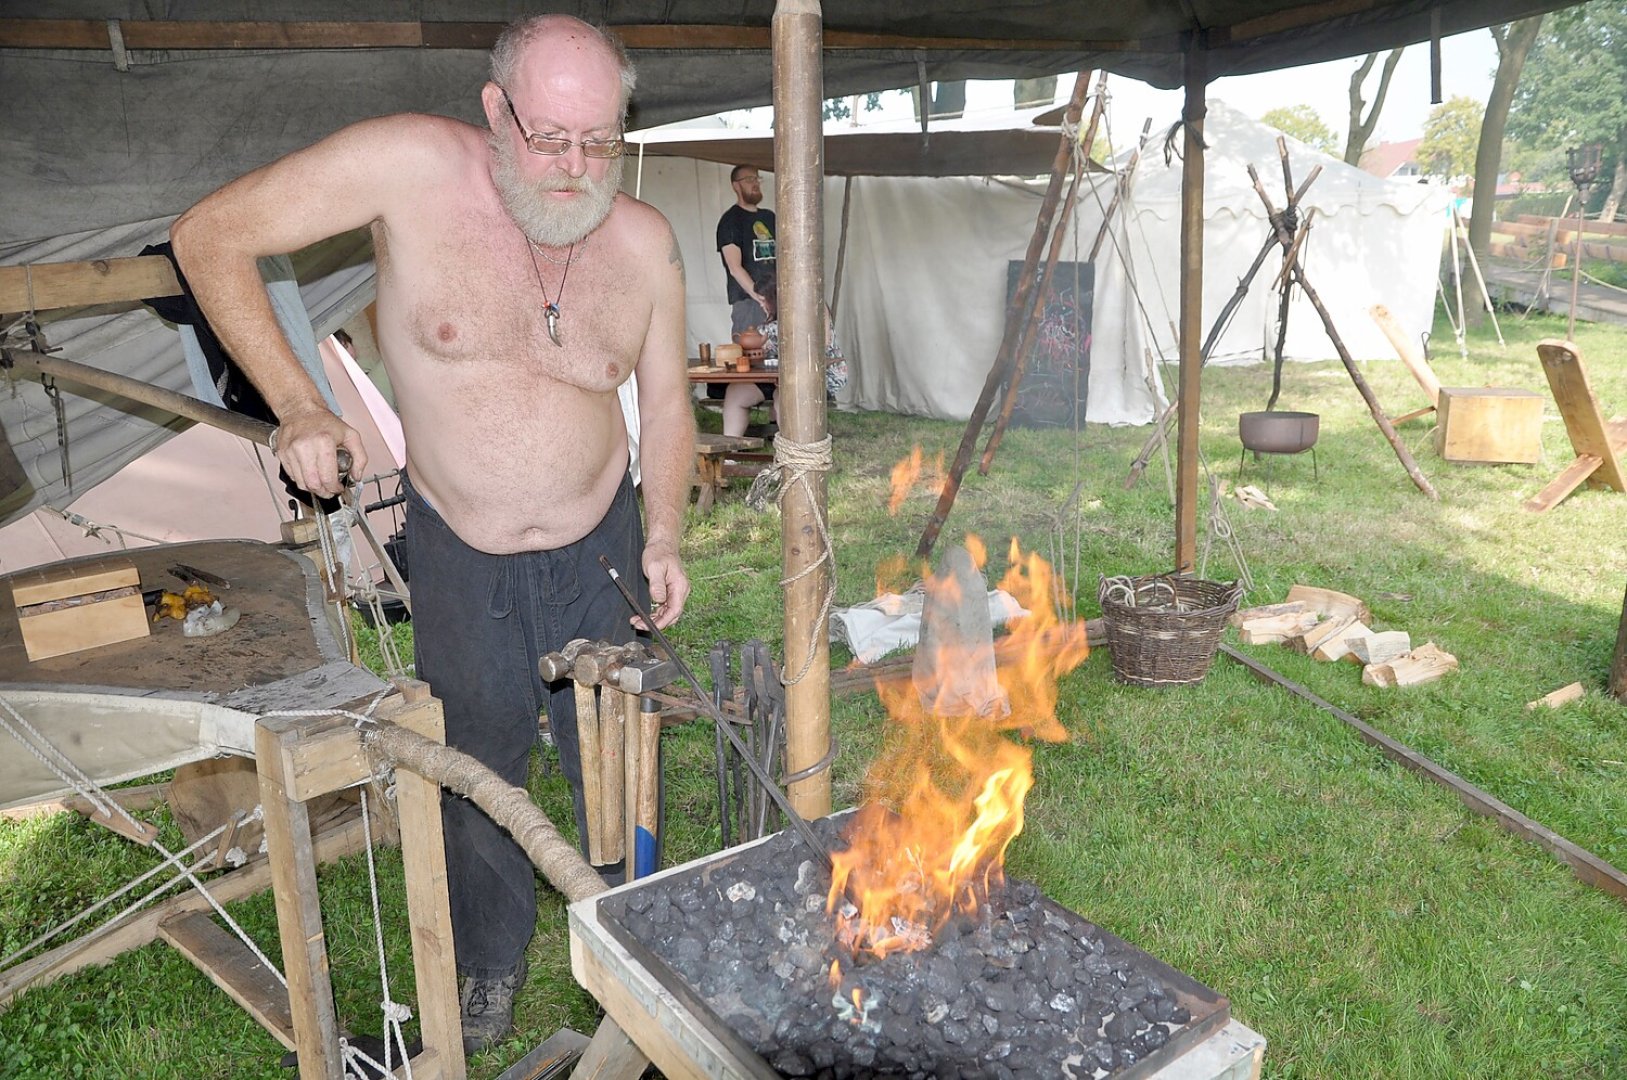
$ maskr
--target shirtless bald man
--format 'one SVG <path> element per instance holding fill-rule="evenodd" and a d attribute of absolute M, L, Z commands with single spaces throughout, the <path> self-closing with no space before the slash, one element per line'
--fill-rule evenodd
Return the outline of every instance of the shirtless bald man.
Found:
<path fill-rule="evenodd" d="M 618 42 L 602 31 L 567 16 L 540 16 L 510 25 L 494 48 L 482 99 L 489 130 L 434 115 L 399 115 L 363 121 L 227 185 L 182 215 L 171 231 L 176 256 L 211 322 L 280 418 L 276 455 L 297 483 L 319 496 L 341 491 L 335 448 L 346 447 L 363 476 L 367 459 L 358 434 L 328 410 L 279 331 L 256 269 L 256 256 L 294 251 L 351 228 L 371 226 L 376 258 L 378 336 L 407 437 L 407 554 L 411 570 L 417 671 L 446 706 L 447 740 L 523 786 L 544 696 L 561 765 L 574 795 L 579 836 L 586 836 L 573 692 L 541 683 L 536 659 L 576 637 L 626 641 L 634 635 L 625 603 L 596 561 L 603 553 L 631 580 L 640 564 L 658 626 L 677 621 L 689 592 L 678 545 L 693 456 L 693 424 L 684 359 L 684 274 L 675 235 L 659 211 L 620 192 L 623 122 L 635 75 Z M 507 1035 L 536 915 L 534 871 L 518 845 L 464 799 L 443 804 L 456 957 L 462 985 L 466 1052 L 481 1049 Z M 640 524 L 617 389 L 636 369 L 645 520 Z"/>

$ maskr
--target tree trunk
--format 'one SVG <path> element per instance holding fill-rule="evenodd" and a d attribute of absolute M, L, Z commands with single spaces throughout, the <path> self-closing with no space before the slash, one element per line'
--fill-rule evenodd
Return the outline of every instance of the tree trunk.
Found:
<path fill-rule="evenodd" d="M 1627 127 L 1618 133 L 1615 164 L 1610 191 L 1600 212 L 1600 220 L 1609 222 L 1614 220 L 1624 196 L 1627 192 Z"/>
<path fill-rule="evenodd" d="M 1527 56 L 1539 32 L 1543 16 L 1539 15 L 1519 22 L 1489 28 L 1497 44 L 1499 61 L 1482 121 L 1474 168 L 1473 205 L 1469 226 L 1469 244 L 1483 265 L 1488 258 L 1492 222 L 1495 216 L 1496 191 L 1509 109 Z M 1479 305 L 1474 305 L 1472 322 L 1478 323 L 1483 314 Z"/>
<path fill-rule="evenodd" d="M 1344 158 L 1347 164 L 1359 167 L 1360 158 L 1374 129 L 1396 66 L 1403 52 L 1403 48 L 1396 48 L 1388 55 L 1381 70 L 1379 83 L 1370 109 L 1364 118 L 1362 114 L 1363 105 L 1362 86 L 1377 59 L 1378 53 L 1369 53 L 1351 77 L 1349 87 L 1349 123 Z"/>

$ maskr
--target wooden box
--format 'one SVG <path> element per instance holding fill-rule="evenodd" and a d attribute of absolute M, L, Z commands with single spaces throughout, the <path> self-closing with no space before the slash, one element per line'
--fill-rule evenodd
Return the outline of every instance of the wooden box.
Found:
<path fill-rule="evenodd" d="M 1446 461 L 1478 463 L 1538 463 L 1541 456 L 1541 428 L 1544 397 L 1524 389 L 1491 387 L 1469 388 L 1442 387 L 1438 399 L 1438 426 L 1435 432 L 1436 451 Z"/>
<path fill-rule="evenodd" d="M 27 655 L 30 662 L 148 635 L 148 625 L 137 569 L 128 560 L 104 560 L 89 564 L 59 565 L 17 574 L 12 581 L 12 594 Z"/>

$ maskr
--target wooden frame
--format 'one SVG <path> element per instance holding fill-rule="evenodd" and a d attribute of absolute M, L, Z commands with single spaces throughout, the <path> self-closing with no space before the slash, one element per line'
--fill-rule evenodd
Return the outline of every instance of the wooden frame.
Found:
<path fill-rule="evenodd" d="M 262 719 L 256 729 L 256 756 L 295 1045 L 301 1080 L 342 1080 L 343 1066 L 315 873 L 316 864 L 306 800 L 369 781 L 373 770 L 354 721 L 343 716 Z M 396 770 L 396 785 L 420 1024 L 424 1048 L 412 1061 L 413 1075 L 428 1080 L 463 1080 L 466 1074 L 456 987 L 438 783 L 403 769 Z M 407 683 L 401 696 L 383 703 L 375 715 L 382 722 L 394 723 L 438 742 L 444 741 L 444 717 L 440 702 L 428 696 L 426 684 Z"/>

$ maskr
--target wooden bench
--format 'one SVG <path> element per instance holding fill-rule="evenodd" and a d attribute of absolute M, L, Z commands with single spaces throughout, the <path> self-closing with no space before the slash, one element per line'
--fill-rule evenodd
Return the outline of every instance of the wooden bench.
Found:
<path fill-rule="evenodd" d="M 715 501 L 717 492 L 725 483 L 725 458 L 731 456 L 736 456 L 749 451 L 760 450 L 764 444 L 763 439 L 757 437 L 735 436 L 707 433 L 697 433 L 695 447 L 696 454 L 695 484 L 698 488 L 697 511 L 701 516 L 708 515 Z"/>
<path fill-rule="evenodd" d="M 1627 451 L 1627 420 L 1617 417 L 1605 422 L 1599 403 L 1592 390 L 1580 355 L 1572 343 L 1548 338 L 1537 345 L 1538 355 L 1564 422 L 1576 456 L 1575 460 L 1540 492 L 1523 504 L 1526 510 L 1539 513 L 1549 510 L 1581 485 L 1620 492 L 1627 491 L 1627 481 L 1620 460 Z"/>

